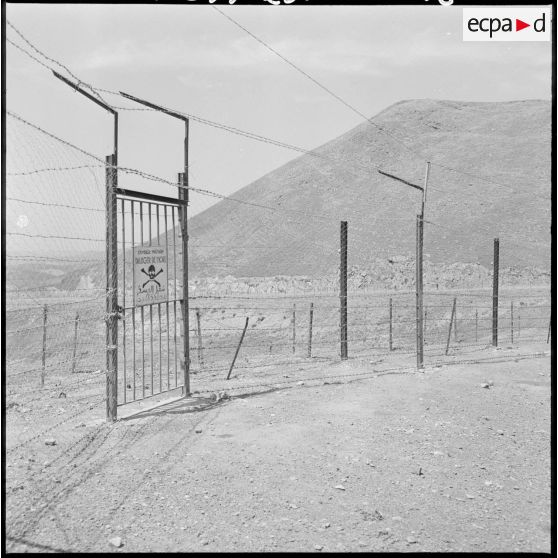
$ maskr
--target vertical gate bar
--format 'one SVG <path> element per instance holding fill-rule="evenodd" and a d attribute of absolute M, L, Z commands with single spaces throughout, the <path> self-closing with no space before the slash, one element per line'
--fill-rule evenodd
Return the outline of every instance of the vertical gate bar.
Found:
<path fill-rule="evenodd" d="M 162 352 L 161 329 L 161 303 L 158 303 L 158 316 L 159 338 L 159 381 L 160 393 L 162 390 Z"/>
<path fill-rule="evenodd" d="M 170 389 L 170 334 L 169 311 L 169 299 L 170 295 L 169 280 L 169 263 L 168 240 L 168 207 L 166 204 L 164 207 L 165 235 L 166 261 L 166 290 L 167 294 L 166 311 L 167 342 L 167 389 L 171 390 Z"/>
<path fill-rule="evenodd" d="M 149 233 L 148 240 L 148 246 L 152 246 L 152 205 L 149 201 L 148 204 L 149 217 L 148 222 L 148 229 Z"/>
<path fill-rule="evenodd" d="M 153 348 L 153 304 L 149 304 L 150 324 L 150 349 L 151 379 L 150 383 L 151 387 L 150 395 L 153 395 L 154 381 L 154 371 Z M 148 245 L 152 247 L 152 204 L 148 203 L 149 216 L 148 225 L 149 236 L 148 239 Z"/>
<path fill-rule="evenodd" d="M 145 398 L 145 317 L 144 306 L 142 305 L 140 310 L 141 316 L 142 340 L 142 398 Z M 144 242 L 143 206 L 143 202 L 140 202 L 140 243 L 143 248 Z"/>
<path fill-rule="evenodd" d="M 123 342 L 122 346 L 123 352 L 123 400 L 126 404 L 127 396 L 127 383 L 126 372 L 127 368 L 126 355 L 126 297 L 126 252 L 125 229 L 125 203 L 124 199 L 121 199 L 121 210 L 122 232 L 122 331 L 123 333 L 122 338 Z"/>
<path fill-rule="evenodd" d="M 117 312 L 118 308 L 117 291 L 118 286 L 117 265 L 117 209 L 116 186 L 116 154 L 106 156 L 106 255 L 107 265 L 106 288 L 106 402 L 106 417 L 108 422 L 116 421 L 117 413 L 118 375 L 117 371 L 118 351 L 118 335 Z"/>
<path fill-rule="evenodd" d="M 173 240 L 173 253 L 174 275 L 174 300 L 173 304 L 174 312 L 174 349 L 175 365 L 174 369 L 175 381 L 175 387 L 179 386 L 178 385 L 178 362 L 177 325 L 177 308 L 176 304 L 177 296 L 176 250 L 176 230 L 175 215 L 176 209 L 173 205 L 172 210 L 172 218 Z"/>
<path fill-rule="evenodd" d="M 161 330 L 161 304 L 159 301 L 158 306 L 158 322 L 159 346 L 159 377 L 160 393 L 162 390 L 162 353 Z M 160 204 L 157 203 L 156 206 L 157 214 L 156 212 L 157 232 L 157 245 L 160 246 Z"/>
<path fill-rule="evenodd" d="M 136 314 L 135 299 L 135 280 L 134 267 L 132 262 L 132 300 L 133 306 L 132 310 L 133 352 L 133 382 L 132 386 L 133 390 L 133 400 L 136 401 L 136 323 L 135 318 Z M 134 243 L 135 231 L 134 202 L 132 199 L 130 203 L 131 209 L 131 234 L 132 256 L 133 260 Z"/>

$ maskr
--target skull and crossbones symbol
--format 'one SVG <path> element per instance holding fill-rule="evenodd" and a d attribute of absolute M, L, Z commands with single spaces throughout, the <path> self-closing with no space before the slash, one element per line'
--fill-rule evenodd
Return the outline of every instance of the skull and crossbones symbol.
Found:
<path fill-rule="evenodd" d="M 142 288 L 145 288 L 148 283 L 153 282 L 157 284 L 159 288 L 161 287 L 160 283 L 156 280 L 156 277 L 163 272 L 163 271 L 162 267 L 158 272 L 155 271 L 155 267 L 154 265 L 150 265 L 147 272 L 142 267 L 141 271 L 150 278 L 143 284 Z"/>

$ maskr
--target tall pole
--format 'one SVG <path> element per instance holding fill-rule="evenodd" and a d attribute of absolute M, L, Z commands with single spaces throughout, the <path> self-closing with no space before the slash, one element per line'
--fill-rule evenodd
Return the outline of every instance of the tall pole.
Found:
<path fill-rule="evenodd" d="M 424 345 L 423 326 L 423 321 L 424 317 L 423 310 L 423 264 L 422 260 L 423 254 L 423 220 L 421 215 L 417 215 L 416 232 L 416 328 L 417 360 L 417 369 L 423 369 L 423 349 Z"/>
<path fill-rule="evenodd" d="M 179 198 L 185 203 L 181 204 L 180 219 L 182 234 L 183 283 L 183 302 L 182 306 L 184 331 L 183 338 L 184 382 L 184 386 L 183 395 L 188 398 L 191 394 L 190 389 L 190 357 L 189 334 L 189 311 L 188 260 L 188 240 L 187 209 L 189 201 L 189 192 L 188 188 L 189 182 L 188 176 L 189 156 L 189 120 L 184 118 L 185 127 L 184 150 L 184 172 L 179 174 L 179 181 L 182 187 L 180 189 Z"/>
<path fill-rule="evenodd" d="M 494 245 L 493 268 L 493 288 L 492 321 L 492 345 L 496 347 L 498 346 L 498 299 L 499 277 L 499 238 L 494 238 Z"/>
<path fill-rule="evenodd" d="M 114 154 L 106 157 L 106 290 L 106 412 L 107 422 L 114 422 L 117 417 L 117 335 L 118 330 L 117 325 L 117 231 L 117 210 L 115 166 L 116 157 Z"/>
<path fill-rule="evenodd" d="M 107 167 L 106 172 L 106 371 L 106 415 L 108 423 L 117 420 L 117 358 L 118 354 L 117 345 L 118 334 L 117 319 L 118 306 L 117 299 L 117 216 L 116 180 L 116 154 L 106 156 Z"/>
<path fill-rule="evenodd" d="M 423 299 L 423 242 L 424 226 L 425 210 L 427 198 L 427 190 L 430 171 L 430 162 L 427 162 L 425 171 L 424 184 L 422 191 L 421 213 L 417 217 L 416 248 L 416 319 L 417 361 L 417 368 L 422 370 L 424 363 L 424 322 Z"/>
<path fill-rule="evenodd" d="M 348 223 L 345 221 L 341 221 L 340 232 L 340 347 L 341 359 L 346 360 L 348 357 L 348 348 L 347 315 L 347 251 L 348 229 Z"/>
<path fill-rule="evenodd" d="M 427 190 L 430 171 L 430 162 L 427 162 L 426 165 L 424 184 L 422 195 L 421 215 L 423 220 L 424 220 L 425 216 L 425 210 L 427 195 Z"/>

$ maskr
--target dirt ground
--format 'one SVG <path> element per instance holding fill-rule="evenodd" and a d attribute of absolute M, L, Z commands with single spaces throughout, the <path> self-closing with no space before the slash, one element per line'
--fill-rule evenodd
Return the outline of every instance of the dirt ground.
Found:
<path fill-rule="evenodd" d="M 426 367 L 424 374 L 413 371 L 411 360 L 407 371 L 363 378 L 374 366 L 357 360 L 329 365 L 330 380 L 299 381 L 277 386 L 262 393 L 241 393 L 217 402 L 202 394 L 126 418 L 111 426 L 93 422 L 83 426 L 86 435 L 63 463 L 49 464 L 48 481 L 40 487 L 14 484 L 28 457 L 22 455 L 7 465 L 7 552 L 66 551 L 86 552 L 195 551 L 451 551 L 550 552 L 550 363 L 547 344 L 517 350 L 481 351 L 467 358 L 491 358 L 487 362 Z M 44 459 L 51 448 L 38 439 Z"/>

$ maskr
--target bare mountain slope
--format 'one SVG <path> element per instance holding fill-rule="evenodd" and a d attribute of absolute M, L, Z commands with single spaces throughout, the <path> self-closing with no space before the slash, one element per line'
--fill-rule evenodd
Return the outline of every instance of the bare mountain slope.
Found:
<path fill-rule="evenodd" d="M 420 192 L 379 174 L 376 167 L 422 185 L 426 160 L 433 160 L 426 214 L 425 252 L 432 263 L 477 262 L 488 266 L 491 260 L 492 238 L 501 237 L 502 265 L 549 267 L 551 206 L 550 201 L 551 119 L 549 102 L 536 100 L 495 103 L 482 103 L 424 100 L 398 102 L 375 117 L 372 124 L 364 123 L 315 150 L 317 156 L 303 155 L 238 191 L 233 197 L 251 204 L 278 207 L 275 211 L 225 200 L 190 219 L 191 273 L 195 276 L 220 275 L 248 276 L 291 275 L 318 275 L 334 273 L 338 262 L 339 220 L 349 220 L 349 264 L 370 268 L 375 260 L 396 256 L 412 256 L 415 250 L 415 225 L 420 203 Z M 450 171 L 447 166 L 492 179 L 488 181 Z"/>

